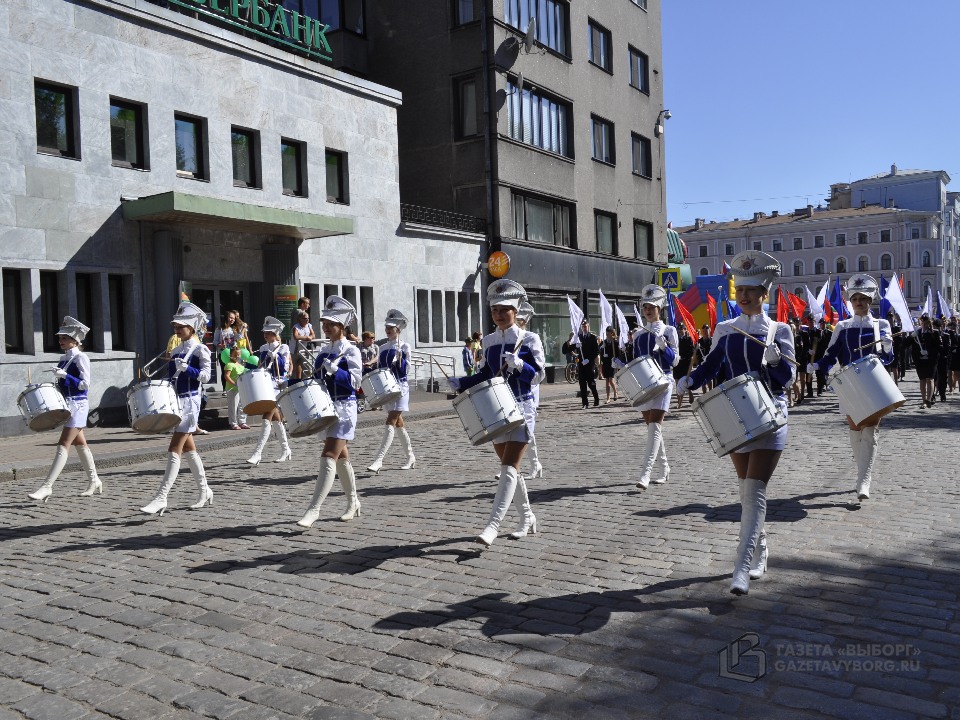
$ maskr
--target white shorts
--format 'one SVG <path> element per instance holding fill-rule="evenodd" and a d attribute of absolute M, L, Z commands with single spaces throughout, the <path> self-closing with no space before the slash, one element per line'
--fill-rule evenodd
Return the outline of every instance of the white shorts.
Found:
<path fill-rule="evenodd" d="M 67 407 L 71 413 L 70 419 L 65 423 L 64 427 L 69 428 L 78 428 L 82 429 L 86 427 L 88 418 L 89 406 L 87 398 L 75 398 L 65 397 Z"/>
<path fill-rule="evenodd" d="M 382 409 L 388 412 L 398 411 L 405 412 L 409 410 L 409 386 L 407 381 L 400 381 L 399 383 L 403 394 L 395 401 L 383 404 Z"/>
<path fill-rule="evenodd" d="M 201 397 L 200 392 L 192 394 L 178 396 L 181 405 L 182 419 L 180 424 L 174 428 L 174 432 L 185 433 L 191 433 L 197 430 L 200 411 Z"/>
<path fill-rule="evenodd" d="M 732 452 L 735 453 L 747 453 L 753 450 L 777 450 L 781 451 L 785 449 L 788 435 L 788 423 L 776 430 L 776 431 L 743 446 Z M 775 403 L 778 405 L 784 416 L 788 416 L 788 410 L 786 396 L 782 394 L 773 397 Z"/>
<path fill-rule="evenodd" d="M 494 446 L 510 442 L 520 442 L 526 444 L 532 441 L 535 424 L 536 410 L 535 401 L 532 399 L 522 400 L 518 401 L 525 418 L 525 422 L 517 427 L 509 433 L 496 437 L 493 441 Z"/>
<path fill-rule="evenodd" d="M 355 398 L 343 400 L 338 400 L 333 402 L 334 408 L 340 421 L 330 426 L 324 435 L 324 439 L 329 438 L 348 440 L 353 440 L 355 436 L 355 431 L 357 419 L 357 404 Z"/>
<path fill-rule="evenodd" d="M 675 386 L 675 381 L 668 373 L 669 385 L 665 391 L 649 400 L 634 407 L 637 411 L 653 410 L 660 410 L 665 411 L 669 410 Z"/>

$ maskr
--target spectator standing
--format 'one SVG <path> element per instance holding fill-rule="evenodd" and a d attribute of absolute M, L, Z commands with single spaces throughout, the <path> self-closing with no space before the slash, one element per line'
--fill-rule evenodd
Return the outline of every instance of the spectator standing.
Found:
<path fill-rule="evenodd" d="M 303 367 L 310 364 L 310 361 L 305 359 L 300 353 L 301 347 L 300 343 L 306 343 L 312 341 L 316 338 L 315 332 L 309 320 L 309 316 L 308 312 L 298 309 L 294 314 L 296 321 L 291 330 L 290 349 L 291 355 L 293 362 L 293 377 L 298 380 L 302 378 Z"/>
<path fill-rule="evenodd" d="M 464 374 L 469 377 L 473 375 L 476 365 L 476 361 L 473 346 L 473 339 L 469 337 L 464 339 L 464 346 L 462 350 L 462 362 L 464 370 Z"/>

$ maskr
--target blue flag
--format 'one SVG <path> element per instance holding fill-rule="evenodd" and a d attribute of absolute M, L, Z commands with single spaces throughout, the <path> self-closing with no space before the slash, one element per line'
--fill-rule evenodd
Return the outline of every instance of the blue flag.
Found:
<path fill-rule="evenodd" d="M 832 310 L 838 314 L 838 319 L 842 320 L 850 317 L 846 304 L 843 300 L 841 284 L 838 276 L 829 295 L 829 300 Z"/>
<path fill-rule="evenodd" d="M 893 310 L 892 306 L 886 299 L 886 294 L 889 282 L 881 273 L 880 280 L 880 294 L 881 298 L 880 307 L 880 318 L 886 318 L 889 312 Z"/>
<path fill-rule="evenodd" d="M 676 328 L 676 317 L 675 304 L 676 300 L 674 294 L 668 291 L 667 294 L 667 324 Z"/>

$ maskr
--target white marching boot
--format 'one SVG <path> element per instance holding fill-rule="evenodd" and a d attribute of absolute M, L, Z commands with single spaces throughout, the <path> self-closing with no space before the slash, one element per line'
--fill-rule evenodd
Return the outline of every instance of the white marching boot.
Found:
<path fill-rule="evenodd" d="M 868 499 L 872 477 L 873 466 L 878 452 L 879 440 L 879 427 L 866 427 L 861 430 L 861 439 L 858 458 L 858 475 L 857 494 L 858 500 Z"/>
<path fill-rule="evenodd" d="M 149 504 L 141 508 L 141 512 L 148 514 L 155 514 L 159 512 L 161 516 L 167 507 L 167 497 L 169 492 L 176 480 L 179 471 L 181 460 L 180 455 L 171 451 L 168 455 L 167 466 L 163 480 L 156 496 Z"/>
<path fill-rule="evenodd" d="M 412 469 L 415 467 L 416 459 L 412 447 L 411 441 L 405 427 L 400 427 L 398 430 L 399 437 L 403 448 L 402 452 L 407 455 L 407 460 L 405 464 L 401 465 L 399 469 L 406 470 Z"/>
<path fill-rule="evenodd" d="M 261 429 L 261 434 L 254 452 L 246 462 L 255 466 L 259 465 L 263 452 L 269 439 L 272 428 L 272 421 L 268 420 L 264 420 Z"/>
<path fill-rule="evenodd" d="M 382 467 L 383 461 L 394 439 L 395 429 L 392 425 L 386 424 L 381 445 L 375 460 L 367 467 L 368 471 L 378 474 Z"/>
<path fill-rule="evenodd" d="M 213 494 L 208 485 L 203 464 L 198 452 L 192 451 L 184 454 L 183 457 L 187 462 L 191 472 L 197 481 L 199 493 L 197 502 L 190 506 L 191 509 L 201 509 L 208 501 L 213 506 Z"/>
<path fill-rule="evenodd" d="M 861 489 L 860 476 L 860 466 L 861 462 L 860 457 L 860 452 L 862 436 L 861 431 L 852 429 L 849 429 L 849 437 L 854 461 L 857 467 L 857 477 L 858 479 L 855 492 L 856 492 L 858 496 Z"/>
<path fill-rule="evenodd" d="M 102 495 L 102 482 L 99 478 L 97 472 L 92 453 L 87 445 L 78 445 L 77 450 L 80 461 L 88 480 L 88 486 L 86 490 L 79 495 L 86 497 L 91 496 L 98 492 Z"/>
<path fill-rule="evenodd" d="M 737 595 L 748 595 L 752 560 L 757 548 L 764 525 L 766 508 L 766 483 L 752 478 L 746 478 L 740 481 L 742 488 L 742 499 L 740 537 L 730 592 Z"/>
<path fill-rule="evenodd" d="M 61 473 L 68 459 L 68 448 L 58 444 L 56 451 L 55 456 L 44 483 L 35 491 L 27 496 L 31 499 L 46 502 L 49 497 L 52 493 L 52 488 L 54 483 Z"/>
<path fill-rule="evenodd" d="M 361 505 L 357 494 L 355 473 L 349 460 L 345 459 L 339 459 L 336 463 L 337 473 L 340 477 L 344 492 L 348 499 L 348 506 L 346 511 L 340 518 L 341 521 L 349 521 L 360 515 Z"/>
<path fill-rule="evenodd" d="M 658 446 L 657 455 L 654 464 L 655 467 L 658 463 L 661 465 L 661 471 L 650 481 L 655 484 L 665 484 L 669 478 L 670 468 L 665 451 L 665 445 L 661 429 L 660 440 Z"/>
<path fill-rule="evenodd" d="M 274 461 L 278 463 L 289 461 L 292 457 L 292 452 L 290 447 L 286 430 L 283 421 L 276 421 L 275 427 L 282 450 L 281 455 Z"/>
<path fill-rule="evenodd" d="M 524 537 L 529 533 L 537 534 L 538 530 L 538 521 L 532 510 L 528 494 L 524 476 L 520 474 L 517 479 L 517 491 L 514 496 L 514 503 L 522 519 L 520 527 L 515 531 L 509 534 L 510 539 L 520 539 Z"/>
<path fill-rule="evenodd" d="M 531 433 L 531 437 L 527 451 L 530 457 L 530 477 L 534 479 L 543 477 L 543 467 L 539 460 L 538 450 L 535 437 Z"/>
<path fill-rule="evenodd" d="M 311 527 L 319 517 L 319 509 L 327 495 L 332 487 L 336 474 L 336 463 L 332 458 L 322 457 L 320 463 L 320 467 L 313 496 L 305 514 L 297 524 L 303 527 Z"/>
<path fill-rule="evenodd" d="M 646 427 L 647 429 L 647 435 L 646 454 L 641 469 L 641 475 L 635 486 L 641 490 L 645 490 L 649 486 L 651 473 L 658 451 L 662 438 L 662 425 L 659 423 L 648 423 Z"/>
<path fill-rule="evenodd" d="M 512 501 L 518 482 L 517 470 L 509 465 L 502 465 L 498 487 L 487 525 L 475 541 L 486 546 L 491 546 L 498 535 L 500 527 Z"/>

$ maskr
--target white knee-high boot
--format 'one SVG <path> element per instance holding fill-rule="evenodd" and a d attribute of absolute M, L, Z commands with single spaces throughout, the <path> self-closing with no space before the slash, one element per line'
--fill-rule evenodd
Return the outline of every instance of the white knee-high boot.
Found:
<path fill-rule="evenodd" d="M 91 450 L 88 445 L 77 445 L 77 450 L 80 461 L 88 480 L 88 486 L 86 490 L 79 495 L 83 496 L 91 496 L 98 492 L 102 495 L 102 481 L 99 479 Z"/>
<path fill-rule="evenodd" d="M 297 524 L 303 527 L 311 527 L 319 517 L 319 509 L 333 485 L 336 474 L 336 463 L 332 458 L 322 457 L 320 463 L 320 467 L 313 496 L 305 514 Z"/>
<path fill-rule="evenodd" d="M 190 506 L 193 509 L 200 509 L 208 502 L 213 506 L 213 494 L 208 485 L 203 464 L 198 452 L 192 451 L 184 454 L 183 457 L 187 462 L 192 474 L 197 481 L 199 494 L 197 502 Z"/>
<path fill-rule="evenodd" d="M 760 537 L 764 525 L 766 508 L 766 483 L 756 479 L 746 478 L 740 481 L 743 486 L 740 533 L 740 538 L 730 592 L 739 595 L 748 594 L 751 565 Z"/>
<path fill-rule="evenodd" d="M 509 465 L 502 465 L 500 473 L 498 486 L 490 516 L 486 527 L 477 538 L 477 542 L 490 547 L 498 535 L 500 527 L 512 501 L 518 483 L 517 470 Z"/>
<path fill-rule="evenodd" d="M 367 468 L 367 470 L 378 474 L 382 467 L 383 461 L 394 439 L 395 431 L 394 425 L 386 424 L 380 448 L 375 459 Z"/>
<path fill-rule="evenodd" d="M 272 428 L 272 422 L 269 420 L 263 420 L 260 437 L 254 453 L 247 460 L 247 462 L 253 465 L 259 465 L 264 450 L 269 439 Z"/>
<path fill-rule="evenodd" d="M 336 463 L 337 473 L 339 476 L 346 496 L 348 500 L 348 506 L 346 511 L 339 519 L 343 521 L 348 521 L 360 515 L 361 507 L 357 493 L 355 473 L 351 463 L 346 459 L 339 459 Z"/>
<path fill-rule="evenodd" d="M 530 433 L 530 441 L 527 447 L 527 452 L 530 458 L 530 476 L 533 480 L 538 477 L 543 477 L 543 467 L 539 460 L 538 449 L 534 433 Z"/>
<path fill-rule="evenodd" d="M 27 496 L 33 499 L 45 502 L 52 493 L 52 488 L 54 483 L 61 473 L 68 459 L 68 448 L 61 445 L 57 445 L 55 456 L 44 482 L 37 490 Z"/>
<path fill-rule="evenodd" d="M 761 524 L 761 529 L 756 548 L 752 556 L 749 576 L 751 580 L 758 579 L 765 573 L 768 557 L 768 553 L 767 538 L 765 530 L 765 516 L 764 520 Z M 745 483 L 741 480 L 739 484 L 741 496 L 741 506 L 745 505 Z"/>
<path fill-rule="evenodd" d="M 861 430 L 861 439 L 858 458 L 858 474 L 857 495 L 859 500 L 868 499 L 872 477 L 872 471 L 878 451 L 879 441 L 879 427 L 866 427 Z"/>
<path fill-rule="evenodd" d="M 406 463 L 400 466 L 400 469 L 406 470 L 413 469 L 415 466 L 416 459 L 412 447 L 412 443 L 405 427 L 400 427 L 398 430 L 399 439 L 403 447 L 402 451 L 407 457 Z"/>
<path fill-rule="evenodd" d="M 654 465 L 660 462 L 661 470 L 651 481 L 656 484 L 664 484 L 668 480 L 670 469 L 665 450 L 665 443 L 662 432 L 662 424 L 661 431 L 656 458 Z"/>
<path fill-rule="evenodd" d="M 648 486 L 650 482 L 650 477 L 662 438 L 662 425 L 659 423 L 648 423 L 646 427 L 647 429 L 647 439 L 645 455 L 641 464 L 641 475 L 636 485 L 638 489 L 645 490 Z"/>
<path fill-rule="evenodd" d="M 167 497 L 169 492 L 176 480 L 179 470 L 181 462 L 181 456 L 174 452 L 169 452 L 168 457 L 166 471 L 156 496 L 149 504 L 141 508 L 141 512 L 152 514 L 159 512 L 161 517 L 167 506 Z"/>
<path fill-rule="evenodd" d="M 289 443 L 287 433 L 283 421 L 276 421 L 274 425 L 282 450 L 281 455 L 277 458 L 275 462 L 284 462 L 291 459 L 292 453 Z"/>
<path fill-rule="evenodd" d="M 535 534 L 538 532 L 538 524 L 537 519 L 532 510 L 532 506 L 529 499 L 526 483 L 523 475 L 518 475 L 517 482 L 517 491 L 514 496 L 514 502 L 519 514 L 521 515 L 521 524 L 518 529 L 508 536 L 512 539 L 519 539 L 524 537 L 531 532 Z"/>
<path fill-rule="evenodd" d="M 854 461 L 857 466 L 858 477 L 859 479 L 860 452 L 860 448 L 862 436 L 860 430 L 849 429 L 849 437 Z M 858 481 L 857 489 L 859 490 L 859 483 Z"/>

